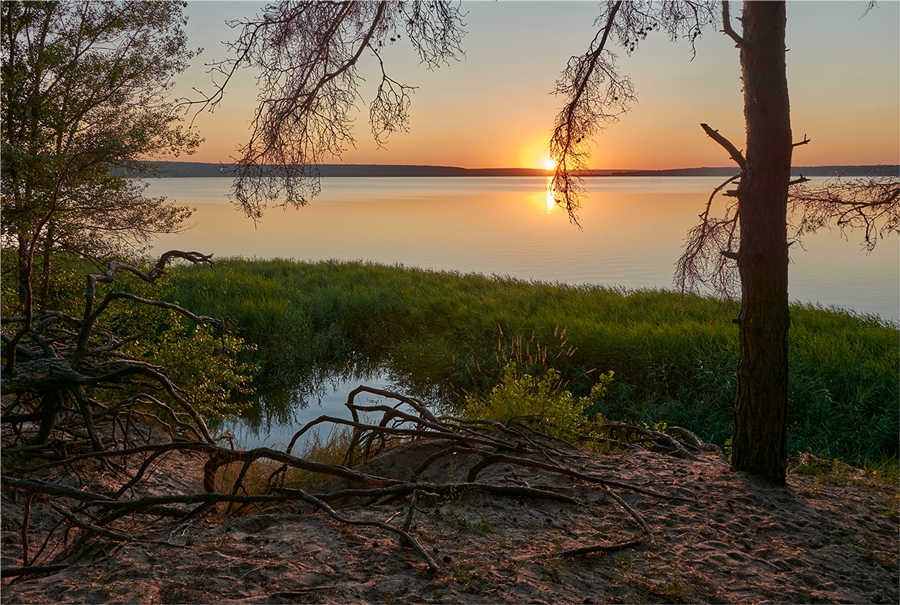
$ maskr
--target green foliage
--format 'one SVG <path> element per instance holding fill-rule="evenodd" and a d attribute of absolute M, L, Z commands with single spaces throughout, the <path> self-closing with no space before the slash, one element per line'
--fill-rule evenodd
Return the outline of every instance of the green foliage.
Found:
<path fill-rule="evenodd" d="M 257 348 L 235 334 L 220 334 L 209 327 L 197 327 L 191 322 L 169 311 L 121 300 L 113 302 L 99 319 L 104 338 L 127 342 L 119 351 L 124 354 L 163 368 L 172 381 L 187 392 L 189 400 L 208 422 L 241 415 L 251 406 L 252 382 L 260 368 L 253 360 Z M 51 294 L 52 308 L 77 317 L 83 312 L 87 274 L 105 271 L 92 262 L 63 257 L 56 264 L 56 279 Z M 121 276 L 113 289 L 132 293 L 148 299 L 155 299 L 162 293 L 159 284 L 150 285 L 128 274 Z M 3 279 L 3 316 L 14 314 L 18 297 L 14 283 Z M 2 262 L 16 263 L 16 250 L 4 249 Z M 110 287 L 100 284 L 97 295 L 102 298 Z M 147 264 L 137 259 L 128 259 L 136 268 Z"/>
<path fill-rule="evenodd" d="M 142 170 L 145 159 L 194 151 L 202 139 L 180 125 L 183 115 L 169 95 L 172 76 L 185 70 L 194 53 L 186 48 L 184 2 L 7 2 L 2 4 L 2 87 L 0 93 L 4 126 L 2 133 L 2 222 L 0 230 L 4 247 L 17 247 L 22 262 L 17 271 L 22 312 L 29 316 L 33 308 L 53 308 L 47 292 L 59 277 L 54 265 L 62 254 L 91 258 L 108 258 L 139 250 L 154 233 L 176 231 L 192 211 L 143 195 L 146 184 L 128 177 L 128 173 Z M 34 302 L 27 293 L 31 282 Z"/>
<path fill-rule="evenodd" d="M 255 366 L 239 360 L 238 355 L 245 351 L 252 351 L 253 347 L 245 344 L 242 339 L 229 334 L 219 334 L 209 327 L 201 327 L 191 330 L 170 316 L 164 320 L 155 338 L 135 341 L 126 346 L 123 352 L 165 368 L 170 379 L 188 392 L 189 401 L 208 422 L 242 415 L 251 404 L 248 396 L 252 394 L 251 383 Z"/>
<path fill-rule="evenodd" d="M 218 263 L 214 272 L 186 266 L 173 272 L 166 297 L 206 315 L 233 317 L 242 327 L 241 336 L 258 347 L 252 360 L 261 364 L 262 380 L 269 385 L 292 384 L 296 377 L 318 368 L 385 368 L 408 392 L 440 402 L 449 401 L 461 406 L 468 395 L 485 399 L 502 378 L 505 365 L 515 361 L 520 372 L 538 376 L 538 366 L 555 368 L 574 401 L 590 396 L 595 368 L 616 373 L 605 397 L 589 410 L 610 419 L 684 426 L 708 441 L 722 445 L 730 435 L 738 348 L 737 330 L 731 320 L 738 311 L 735 303 L 659 290 L 626 292 L 600 287 L 556 285 L 358 263 L 225 260 Z M 898 325 L 844 311 L 794 305 L 791 309 L 789 409 L 789 452 L 810 451 L 823 458 L 873 466 L 898 457 Z"/>
<path fill-rule="evenodd" d="M 600 375 L 589 396 L 575 398 L 570 391 L 565 390 L 559 372 L 550 367 L 535 375 L 521 372 L 514 361 L 504 367 L 500 381 L 487 396 L 467 395 L 463 402 L 465 414 L 468 418 L 494 420 L 506 423 L 514 419 L 535 420 L 537 426 L 549 434 L 561 438 L 570 438 L 574 434 L 591 434 L 596 423 L 602 423 L 602 416 L 590 418 L 588 414 L 595 404 L 605 396 L 609 385 L 613 380 L 613 372 Z"/>
<path fill-rule="evenodd" d="M 122 353 L 163 368 L 168 377 L 187 393 L 188 400 L 208 422 L 242 415 L 251 404 L 252 380 L 260 368 L 252 360 L 257 348 L 235 334 L 222 334 L 208 326 L 200 326 L 170 311 L 122 300 L 113 302 L 101 318 L 106 331 L 120 340 L 130 339 L 121 349 Z M 159 284 L 149 285 L 135 278 L 125 277 L 116 289 L 130 292 L 148 299 L 158 297 L 160 292 Z"/>

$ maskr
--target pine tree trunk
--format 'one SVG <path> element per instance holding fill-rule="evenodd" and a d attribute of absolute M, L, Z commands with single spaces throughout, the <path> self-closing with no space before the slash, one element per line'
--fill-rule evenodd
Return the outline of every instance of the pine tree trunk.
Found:
<path fill-rule="evenodd" d="M 743 38 L 746 44 L 740 47 L 747 131 L 746 166 L 737 193 L 740 206 L 740 245 L 738 260 L 742 289 L 742 306 L 738 322 L 740 330 L 740 351 L 732 444 L 732 469 L 745 471 L 778 485 L 785 485 L 789 317 L 787 281 L 788 273 L 787 204 L 792 148 L 789 101 L 785 60 L 785 2 L 745 2 L 743 6 Z"/>

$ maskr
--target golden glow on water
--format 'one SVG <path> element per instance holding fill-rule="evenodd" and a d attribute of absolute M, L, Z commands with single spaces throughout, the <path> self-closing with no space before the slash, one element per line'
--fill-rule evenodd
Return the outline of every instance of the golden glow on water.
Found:
<path fill-rule="evenodd" d="M 547 215 L 551 214 L 556 205 L 554 193 L 552 185 L 553 178 L 548 176 L 546 187 L 546 205 Z"/>

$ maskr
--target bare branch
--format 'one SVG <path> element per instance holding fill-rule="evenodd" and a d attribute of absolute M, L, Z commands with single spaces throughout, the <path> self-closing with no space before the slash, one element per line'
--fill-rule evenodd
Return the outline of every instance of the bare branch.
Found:
<path fill-rule="evenodd" d="M 587 143 L 603 123 L 615 121 L 620 113 L 627 111 L 629 105 L 635 98 L 630 79 L 620 79 L 614 67 L 615 56 L 606 49 L 606 44 L 622 2 L 617 2 L 609 9 L 605 24 L 595 37 L 588 52 L 580 57 L 573 57 L 556 85 L 556 94 L 565 94 L 569 101 L 557 117 L 553 136 L 550 143 L 550 156 L 557 164 L 551 186 L 558 204 L 565 207 L 573 221 L 578 222 L 575 213 L 579 202 L 580 182 L 579 172 L 586 169 Z M 611 114 L 608 108 L 614 108 Z"/>
<path fill-rule="evenodd" d="M 442 456 L 456 454 L 453 464 L 466 480 L 451 479 L 444 470 L 433 468 L 439 457 L 429 455 L 425 464 L 416 464 L 417 454 L 409 459 L 416 468 L 408 468 L 389 457 L 387 466 L 372 459 L 365 473 L 357 467 L 316 462 L 264 447 L 241 452 L 211 443 L 180 441 L 84 454 L 26 469 L 7 469 L 0 479 L 6 489 L 53 496 L 52 510 L 83 531 L 75 544 L 93 534 L 117 541 L 147 541 L 149 528 L 158 534 L 159 516 L 182 520 L 217 504 L 261 505 L 276 504 L 310 505 L 339 523 L 351 526 L 372 526 L 399 536 L 401 544 L 413 548 L 433 572 L 439 567 L 410 531 L 417 500 L 423 493 L 435 498 L 458 498 L 469 492 L 480 492 L 495 498 L 541 499 L 579 508 L 595 504 L 582 497 L 587 485 L 599 485 L 641 530 L 645 539 L 653 533 L 643 516 L 613 490 L 621 490 L 666 501 L 694 501 L 690 496 L 669 494 L 619 479 L 599 475 L 583 463 L 583 451 L 534 430 L 525 435 L 513 424 L 438 418 L 414 398 L 361 386 L 348 398 L 347 405 L 358 421 L 358 412 L 366 413 L 366 422 L 346 421 L 356 426 L 356 434 L 347 447 L 354 450 L 370 436 L 394 437 L 393 442 L 403 440 L 403 447 L 434 449 Z M 59 485 L 44 480 L 16 478 L 12 475 L 33 475 L 61 465 L 71 469 L 93 462 L 125 461 L 134 456 L 141 459 L 138 470 L 118 487 L 100 493 L 86 487 Z M 147 494 L 147 472 L 164 457 L 177 452 L 206 460 L 203 470 L 203 492 Z M 701 453 L 705 445 L 687 430 L 669 435 L 625 424 L 609 424 L 609 431 L 634 432 L 650 447 L 691 459 L 686 448 Z M 402 529 L 388 522 L 352 517 L 346 512 L 356 505 L 385 498 L 394 499 L 412 496 Z M 489 465 L 508 465 L 569 480 L 549 486 L 510 485 L 495 477 L 476 479 Z M 322 487 L 319 494 L 296 488 L 286 489 L 276 477 L 290 467 L 339 481 Z M 284 466 L 272 474 L 262 493 L 252 493 L 242 485 L 250 466 L 266 459 Z M 559 553 L 567 557 L 637 546 L 640 541 L 583 547 Z M 218 469 L 235 462 L 243 465 L 236 481 L 225 489 L 218 489 Z M 397 405 L 357 405 L 354 397 L 367 391 L 398 399 Z M 77 551 L 70 548 L 45 562 L 63 563 Z M 427 470 L 439 479 L 428 481 L 418 477 Z M 690 436 L 690 442 L 676 441 L 678 434 Z M 74 500 L 78 507 L 65 506 L 64 500 Z M 454 442 L 468 444 L 464 447 L 453 446 Z M 349 504 L 342 512 L 337 506 Z M 340 420 L 321 417 L 332 423 Z M 46 498 L 33 498 L 43 504 Z M 25 565 L 37 563 L 35 557 Z"/>
<path fill-rule="evenodd" d="M 868 253 L 874 249 L 879 238 L 883 238 L 892 233 L 900 233 L 900 178 L 896 175 L 876 175 L 854 181 L 843 181 L 838 177 L 819 187 L 810 187 L 796 183 L 790 190 L 790 209 L 793 217 L 792 224 L 796 239 L 825 227 L 836 225 L 844 238 L 848 238 L 847 231 L 858 230 L 863 232 L 863 247 Z"/>
<path fill-rule="evenodd" d="M 616 122 L 623 113 L 627 112 L 636 99 L 631 80 L 617 68 L 615 54 L 609 49 L 613 42 L 630 54 L 653 31 L 663 31 L 673 40 L 688 39 L 693 52 L 695 42 L 705 28 L 716 21 L 719 8 L 718 2 L 709 1 L 679 2 L 667 1 L 658 3 L 609 1 L 595 23 L 600 27 L 585 54 L 572 58 L 558 80 L 554 92 L 567 100 L 557 117 L 549 146 L 551 158 L 557 163 L 552 185 L 557 203 L 566 208 L 572 220 L 577 223 L 576 213 L 581 192 L 581 176 L 588 168 L 587 161 L 590 156 L 589 142 L 609 124 Z"/>
<path fill-rule="evenodd" d="M 730 4 L 729 0 L 723 0 L 722 5 L 722 10 L 723 32 L 735 41 L 736 45 L 739 47 L 744 47 L 747 43 L 733 28 L 731 23 L 730 8 Z"/>
<path fill-rule="evenodd" d="M 98 315 L 104 310 L 111 300 L 118 298 L 129 298 L 143 303 L 145 299 L 122 293 L 109 293 L 95 311 L 94 306 L 94 299 L 96 295 L 96 282 L 107 283 L 115 283 L 114 273 L 119 269 L 132 273 L 147 282 L 153 282 L 162 275 L 165 268 L 172 259 L 183 259 L 194 264 L 203 263 L 210 263 L 212 255 L 204 255 L 198 252 L 185 252 L 177 250 L 171 250 L 162 254 L 152 270 L 148 272 L 143 272 L 128 264 L 114 261 L 109 262 L 107 271 L 101 275 L 92 274 L 87 276 L 87 283 L 82 324 L 80 329 L 74 356 L 76 360 L 84 355 L 88 339 L 92 331 Z M 178 310 L 177 305 L 171 305 L 172 310 Z M 154 306 L 163 306 L 168 303 L 159 303 Z M 184 314 L 190 313 L 185 310 L 180 309 Z"/>
<path fill-rule="evenodd" d="M 399 131 L 408 132 L 407 126 L 409 117 L 408 112 L 411 101 L 410 95 L 415 91 L 415 87 L 408 86 L 400 83 L 387 76 L 382 59 L 378 51 L 373 49 L 373 52 L 378 60 L 382 76 L 382 80 L 378 87 L 375 97 L 370 106 L 369 120 L 375 141 L 378 147 L 384 148 L 389 133 Z"/>
<path fill-rule="evenodd" d="M 742 175 L 736 175 L 729 178 L 714 189 L 708 199 L 704 212 L 700 214 L 700 224 L 689 231 L 684 244 L 684 250 L 677 263 L 675 280 L 683 293 L 695 290 L 700 285 L 710 285 L 716 292 L 728 295 L 735 293 L 737 285 L 737 269 L 733 263 L 726 263 L 724 259 L 735 260 L 738 236 L 738 204 L 733 202 L 727 205 L 725 217 L 720 219 L 712 216 L 712 206 L 716 198 L 726 186 L 740 179 Z"/>
<path fill-rule="evenodd" d="M 718 143 L 728 152 L 730 156 L 738 165 L 742 170 L 746 168 L 746 161 L 741 152 L 727 139 L 718 132 L 710 127 L 706 123 L 701 123 L 701 126 L 708 136 Z"/>
<path fill-rule="evenodd" d="M 869 1 L 865 10 L 859 18 L 860 19 L 868 15 L 868 14 L 873 8 L 877 8 L 878 6 L 877 1 L 875 0 L 869 0 Z"/>
<path fill-rule="evenodd" d="M 358 63 L 368 50 L 380 62 L 379 48 L 401 40 L 403 30 L 422 61 L 431 69 L 461 55 L 462 15 L 454 2 L 321 2 L 295 1 L 268 5 L 262 15 L 241 23 L 241 32 L 231 48 L 236 58 L 212 66 L 213 71 L 226 77 L 222 89 L 240 66 L 259 68 L 259 101 L 249 142 L 239 150 L 238 173 L 231 192 L 250 218 L 259 219 L 267 205 L 302 207 L 320 191 L 318 164 L 355 145 L 351 113 L 360 101 Z M 412 88 L 388 77 L 382 64 L 382 79 L 370 108 L 370 122 L 376 142 L 382 146 L 390 133 L 405 130 Z M 221 98 L 221 92 L 214 96 L 213 104 Z"/>

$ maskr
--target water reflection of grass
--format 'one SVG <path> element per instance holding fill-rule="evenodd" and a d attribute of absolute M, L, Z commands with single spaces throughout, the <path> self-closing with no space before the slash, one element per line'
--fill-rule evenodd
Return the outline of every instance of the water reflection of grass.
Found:
<path fill-rule="evenodd" d="M 705 439 L 722 444 L 729 435 L 737 351 L 736 306 L 716 300 L 656 290 L 628 292 L 597 287 L 575 287 L 357 263 L 229 260 L 220 262 L 214 271 L 180 268 L 171 279 L 169 296 L 206 315 L 228 315 L 243 325 L 245 338 L 256 344 L 266 384 L 291 384 L 314 370 L 352 369 L 361 374 L 381 363 L 415 395 L 460 402 L 464 393 L 486 393 L 499 379 L 503 364 L 516 347 L 530 347 L 529 355 L 558 370 L 575 396 L 587 395 L 600 372 L 616 372 L 602 411 L 606 418 L 685 425 Z M 898 457 L 898 326 L 844 312 L 795 305 L 792 309 L 789 447 L 792 452 L 810 450 L 818 456 L 870 464 Z"/>

